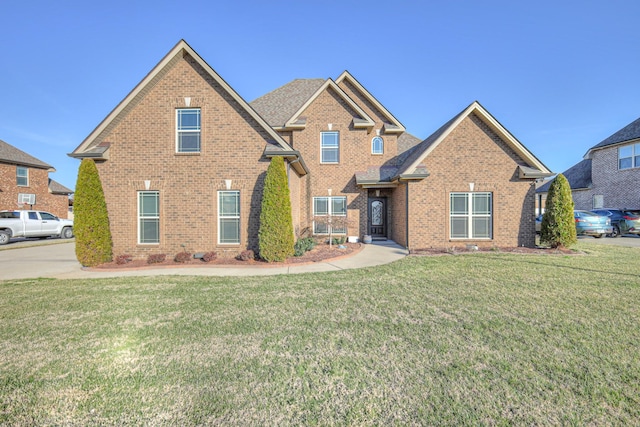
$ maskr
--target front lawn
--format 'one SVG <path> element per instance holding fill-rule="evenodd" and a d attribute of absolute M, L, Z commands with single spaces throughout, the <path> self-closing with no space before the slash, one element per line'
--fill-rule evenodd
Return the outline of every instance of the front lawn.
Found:
<path fill-rule="evenodd" d="M 584 255 L 522 255 L 498 253 L 413 257 L 382 267 L 333 273 L 245 278 L 165 277 L 88 280 L 28 280 L 0 282 L 0 425 L 559 425 L 640 425 L 640 271 L 637 266 L 640 249 L 578 244 Z"/>

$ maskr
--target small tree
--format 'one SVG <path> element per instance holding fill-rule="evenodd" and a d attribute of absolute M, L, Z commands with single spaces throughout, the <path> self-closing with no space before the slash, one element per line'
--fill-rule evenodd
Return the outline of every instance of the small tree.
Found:
<path fill-rule="evenodd" d="M 567 247 L 576 243 L 577 241 L 574 213 L 574 203 L 571 194 L 570 186 L 563 174 L 558 174 L 550 186 L 547 198 L 545 212 L 542 219 L 540 240 L 553 248 L 562 247 Z"/>
<path fill-rule="evenodd" d="M 278 261 L 283 261 L 294 254 L 294 238 L 290 196 L 286 171 L 283 157 L 273 157 L 267 170 L 264 185 L 260 218 L 259 241 L 260 257 L 269 262 Z"/>
<path fill-rule="evenodd" d="M 102 186 L 96 165 L 92 159 L 83 159 L 80 165 L 74 198 L 74 233 L 76 238 L 75 245 L 76 257 L 83 266 L 95 266 L 112 260 L 112 239 L 109 226 L 109 222 L 107 209 Z"/>

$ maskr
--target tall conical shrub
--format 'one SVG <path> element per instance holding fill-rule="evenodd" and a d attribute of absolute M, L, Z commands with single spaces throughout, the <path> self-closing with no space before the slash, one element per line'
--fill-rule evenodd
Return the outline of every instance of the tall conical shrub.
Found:
<path fill-rule="evenodd" d="M 264 185 L 260 218 L 259 241 L 260 257 L 269 262 L 278 261 L 283 261 L 294 254 L 294 239 L 290 195 L 287 176 L 283 157 L 273 157 L 267 170 Z"/>
<path fill-rule="evenodd" d="M 108 214 L 102 186 L 95 162 L 91 159 L 83 159 L 80 165 L 74 197 L 74 228 L 76 257 L 83 266 L 95 266 L 112 260 L 112 239 L 109 226 Z"/>
<path fill-rule="evenodd" d="M 550 186 L 546 203 L 545 212 L 542 219 L 541 230 L 541 241 L 554 248 L 571 246 L 577 242 L 574 214 L 574 203 L 572 198 L 570 186 L 563 174 L 558 174 Z"/>

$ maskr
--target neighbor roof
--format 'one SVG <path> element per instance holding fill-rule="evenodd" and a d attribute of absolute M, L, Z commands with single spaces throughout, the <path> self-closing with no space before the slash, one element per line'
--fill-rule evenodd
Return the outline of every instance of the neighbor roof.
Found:
<path fill-rule="evenodd" d="M 585 159 L 568 169 L 562 173 L 569 183 L 571 189 L 575 190 L 591 188 L 592 182 L 592 159 Z M 553 180 L 547 182 L 543 185 L 536 189 L 536 193 L 547 193 Z"/>
<path fill-rule="evenodd" d="M 0 162 L 43 169 L 47 169 L 51 172 L 55 172 L 55 168 L 52 166 L 3 141 L 0 139 Z"/>
<path fill-rule="evenodd" d="M 599 149 L 605 147 L 634 140 L 636 139 L 640 139 L 640 117 L 633 122 L 618 131 L 604 140 L 594 146 L 590 148 L 586 155 L 587 155 L 593 150 Z"/>
<path fill-rule="evenodd" d="M 71 190 L 63 185 L 50 178 L 49 177 L 48 185 L 49 191 L 54 194 L 72 194 L 74 190 Z"/>

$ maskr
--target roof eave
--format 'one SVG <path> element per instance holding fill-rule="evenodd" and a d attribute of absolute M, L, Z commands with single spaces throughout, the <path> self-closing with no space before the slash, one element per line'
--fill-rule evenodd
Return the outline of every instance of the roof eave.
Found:
<path fill-rule="evenodd" d="M 273 151 L 265 150 L 264 155 L 268 158 L 277 157 L 281 157 L 285 158 L 298 174 L 302 176 L 309 174 L 309 170 L 301 156 L 299 151 L 295 150 L 291 151 L 271 150 Z"/>

